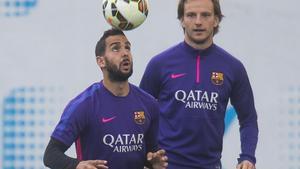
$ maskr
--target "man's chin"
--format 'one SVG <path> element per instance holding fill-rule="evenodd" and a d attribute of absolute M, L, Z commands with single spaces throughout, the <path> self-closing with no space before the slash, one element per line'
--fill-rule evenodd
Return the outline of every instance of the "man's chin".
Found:
<path fill-rule="evenodd" d="M 121 70 L 121 72 L 123 75 L 127 75 L 131 73 L 131 70 L 127 69 L 125 70 Z"/>
<path fill-rule="evenodd" d="M 132 75 L 132 71 L 128 71 L 124 72 L 122 70 L 122 72 L 116 75 L 116 74 L 111 76 L 111 80 L 118 82 L 123 82 L 128 81 L 129 77 Z"/>
<path fill-rule="evenodd" d="M 207 43 L 208 42 L 208 38 L 197 38 L 199 39 L 194 39 L 193 42 L 200 45 L 203 44 Z"/>

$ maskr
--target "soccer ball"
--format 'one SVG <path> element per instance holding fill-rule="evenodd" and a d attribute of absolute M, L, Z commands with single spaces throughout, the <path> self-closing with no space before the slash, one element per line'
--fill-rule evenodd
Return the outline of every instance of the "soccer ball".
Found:
<path fill-rule="evenodd" d="M 139 26 L 144 22 L 147 17 L 148 13 L 148 0 L 103 0 L 102 9 L 103 7 L 103 14 L 106 20 L 109 24 L 115 28 L 123 30 L 131 30 Z"/>

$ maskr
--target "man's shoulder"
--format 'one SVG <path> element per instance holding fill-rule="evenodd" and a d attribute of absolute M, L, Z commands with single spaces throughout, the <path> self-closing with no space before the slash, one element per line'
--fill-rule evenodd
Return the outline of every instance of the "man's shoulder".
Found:
<path fill-rule="evenodd" d="M 241 62 L 237 57 L 233 56 L 233 55 L 223 48 L 215 44 L 214 45 L 214 51 L 218 56 L 219 59 L 223 58 L 224 60 L 225 58 L 225 62 L 230 62 L 234 64 L 240 65 L 242 64 Z"/>
<path fill-rule="evenodd" d="M 69 102 L 72 104 L 79 104 L 85 102 L 86 102 L 91 98 L 97 93 L 97 91 L 101 90 L 102 86 L 101 83 L 97 82 L 99 83 L 94 83 L 88 87 L 80 93 Z"/>
<path fill-rule="evenodd" d="M 179 43 L 174 45 L 170 47 L 159 53 L 152 58 L 157 59 L 168 59 L 168 57 L 172 57 L 173 55 L 178 53 L 179 50 L 181 50 L 182 42 Z"/>
<path fill-rule="evenodd" d="M 214 48 L 214 51 L 219 54 L 222 55 L 226 56 L 227 57 L 233 57 L 234 59 L 234 56 L 228 52 L 228 51 L 221 47 L 215 44 L 213 44 Z"/>
<path fill-rule="evenodd" d="M 142 89 L 135 85 L 130 83 L 132 91 L 137 95 L 144 100 L 146 100 L 152 102 L 156 102 L 156 99 L 151 95 Z"/>

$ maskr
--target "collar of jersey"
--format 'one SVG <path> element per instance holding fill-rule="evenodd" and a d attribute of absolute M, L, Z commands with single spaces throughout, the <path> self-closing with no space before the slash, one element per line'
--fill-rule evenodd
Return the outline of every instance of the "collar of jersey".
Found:
<path fill-rule="evenodd" d="M 211 46 L 210 46 L 207 48 L 202 50 L 196 49 L 191 46 L 184 41 L 182 43 L 183 48 L 185 49 L 190 53 L 196 56 L 199 55 L 202 57 L 203 56 L 209 55 L 209 54 L 215 46 L 214 42 Z"/>

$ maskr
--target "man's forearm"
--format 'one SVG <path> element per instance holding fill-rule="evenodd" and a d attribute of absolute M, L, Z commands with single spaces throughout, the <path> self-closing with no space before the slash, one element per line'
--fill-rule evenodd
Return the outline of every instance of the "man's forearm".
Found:
<path fill-rule="evenodd" d="M 45 151 L 43 160 L 45 165 L 46 166 L 52 169 L 75 169 L 79 162 L 77 159 L 73 158 L 70 157 L 64 154 L 65 152 L 69 147 L 64 144 L 61 142 L 53 138 L 51 138 L 47 147 Z"/>

